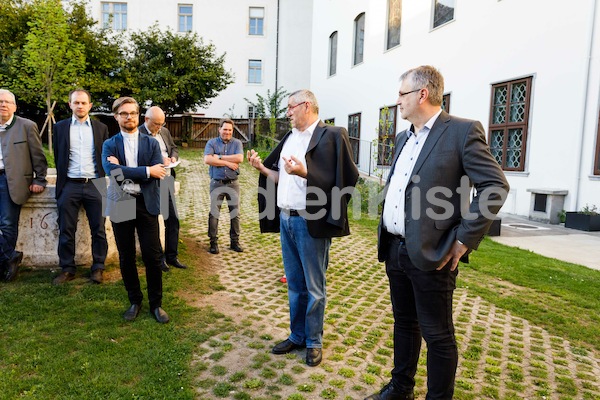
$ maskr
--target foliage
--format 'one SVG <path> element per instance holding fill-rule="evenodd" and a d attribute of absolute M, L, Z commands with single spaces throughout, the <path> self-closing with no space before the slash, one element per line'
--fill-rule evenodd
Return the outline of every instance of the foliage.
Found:
<path fill-rule="evenodd" d="M 378 138 L 372 141 L 372 148 L 373 174 L 378 177 L 381 185 L 383 184 L 385 169 L 378 167 L 385 165 L 391 165 L 394 149 L 394 141 L 395 133 L 393 130 L 393 126 L 390 109 L 386 106 L 381 110 L 379 122 L 377 130 L 378 134 Z"/>
<path fill-rule="evenodd" d="M 127 63 L 130 72 L 129 83 L 134 95 L 143 106 L 159 105 L 168 114 L 183 113 L 195 108 L 208 105 L 210 100 L 218 95 L 219 91 L 224 90 L 233 80 L 232 74 L 225 70 L 224 63 L 225 54 L 217 56 L 214 44 L 204 45 L 202 40 L 194 31 L 185 34 L 161 31 L 156 24 L 147 30 L 131 34 L 131 46 Z"/>
<path fill-rule="evenodd" d="M 263 96 L 257 93 L 256 95 L 257 99 L 256 102 L 251 101 L 247 98 L 243 98 L 248 104 L 254 107 L 257 118 L 271 118 L 275 119 L 284 117 L 287 110 L 287 105 L 282 106 L 281 103 L 289 93 L 281 87 L 277 89 L 272 94 L 268 88 L 266 96 Z M 275 131 L 271 126 L 271 134 Z"/>
<path fill-rule="evenodd" d="M 599 215 L 598 211 L 597 206 L 593 205 L 589 206 L 587 203 L 582 209 L 581 211 L 583 214 L 590 215 Z"/>

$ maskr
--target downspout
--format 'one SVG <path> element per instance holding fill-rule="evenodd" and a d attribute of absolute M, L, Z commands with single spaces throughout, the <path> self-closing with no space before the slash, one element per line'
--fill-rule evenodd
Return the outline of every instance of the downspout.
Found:
<path fill-rule="evenodd" d="M 278 88 L 278 67 L 279 45 L 279 37 L 280 15 L 280 0 L 277 0 L 277 5 L 276 38 L 276 45 L 275 66 L 275 93 L 277 92 Z"/>
<path fill-rule="evenodd" d="M 575 211 L 580 209 L 579 198 L 581 187 L 581 178 L 584 173 L 583 157 L 585 142 L 585 129 L 587 118 L 587 105 L 589 94 L 590 77 L 595 28 L 596 16 L 597 0 L 592 0 L 592 8 L 590 24 L 589 44 L 585 77 L 585 84 L 583 100 L 583 109 L 581 133 L 579 150 L 578 153 L 579 167 L 577 171 L 576 189 L 573 203 L 575 207 Z"/>

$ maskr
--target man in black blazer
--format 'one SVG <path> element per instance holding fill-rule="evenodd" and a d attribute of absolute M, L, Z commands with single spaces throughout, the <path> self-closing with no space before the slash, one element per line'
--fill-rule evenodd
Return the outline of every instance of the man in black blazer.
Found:
<path fill-rule="evenodd" d="M 56 187 L 56 194 L 58 214 L 59 236 L 58 250 L 59 262 L 62 272 L 52 281 L 56 286 L 74 279 L 76 271 L 75 258 L 75 239 L 79 210 L 83 206 L 89 223 L 91 234 L 92 266 L 90 280 L 99 285 L 103 280 L 104 264 L 108 248 L 105 230 L 105 219 L 102 214 L 102 196 L 93 184 L 92 179 L 104 177 L 101 156 L 103 142 L 108 138 L 108 129 L 106 125 L 89 117 L 89 112 L 92 108 L 91 95 L 86 89 L 74 89 L 69 96 L 69 106 L 72 111 L 72 117 L 58 122 L 54 125 L 53 148 L 57 174 Z"/>
<path fill-rule="evenodd" d="M 452 299 L 455 286 L 459 260 L 468 261 L 467 254 L 477 248 L 505 200 L 509 187 L 503 172 L 489 150 L 482 125 L 478 122 L 450 116 L 441 109 L 444 81 L 439 71 L 430 66 L 421 66 L 405 72 L 401 77 L 401 84 L 397 104 L 402 117 L 412 123 L 411 127 L 397 135 L 394 158 L 384 192 L 385 198 L 379 228 L 378 252 L 379 260 L 385 262 L 389 282 L 394 319 L 394 364 L 391 381 L 379 393 L 369 396 L 368 400 L 401 400 L 414 398 L 413 391 L 422 338 L 427 344 L 428 399 L 452 399 L 458 358 L 452 315 Z M 470 194 L 472 186 L 477 192 L 471 201 Z"/>
<path fill-rule="evenodd" d="M 165 126 L 165 115 L 162 109 L 156 106 L 148 108 L 145 114 L 145 123 L 139 126 L 139 132 L 152 136 L 158 141 L 163 159 L 163 164 L 167 167 L 171 164 L 178 161 L 178 149 L 174 142 L 169 130 Z M 169 213 L 164 222 L 165 226 L 165 242 L 164 257 L 162 267 L 164 272 L 170 271 L 168 265 L 178 268 L 187 268 L 187 266 L 181 263 L 178 258 L 178 246 L 180 225 L 174 200 L 169 194 Z M 176 173 L 174 168 L 167 168 L 167 174 L 175 178 Z"/>
<path fill-rule="evenodd" d="M 299 90 L 289 96 L 287 113 L 293 128 L 263 162 L 254 150 L 249 151 L 247 156 L 250 164 L 260 171 L 259 184 L 262 193 L 259 197 L 259 208 L 261 232 L 280 232 L 283 261 L 288 287 L 291 333 L 287 339 L 277 344 L 271 351 L 275 354 L 284 354 L 298 348 L 306 347 L 306 365 L 317 366 L 322 361 L 322 338 L 326 297 L 326 276 L 331 238 L 349 235 L 347 205 L 358 178 L 358 171 L 353 159 L 347 132 L 344 128 L 325 125 L 318 117 L 318 103 L 313 93 L 307 90 Z"/>
<path fill-rule="evenodd" d="M 162 308 L 162 250 L 160 245 L 158 217 L 160 210 L 160 201 L 159 182 L 166 174 L 158 142 L 148 135 L 138 134 L 139 106 L 136 100 L 130 97 L 121 97 L 113 102 L 113 112 L 119 124 L 121 131 L 104 142 L 102 154 L 103 167 L 107 175 L 112 176 L 111 185 L 118 183 L 115 177 L 120 175 L 124 178 L 118 187 L 108 187 L 108 193 L 126 193 L 135 199 L 135 211 L 130 215 L 120 215 L 121 222 L 111 221 L 119 254 L 120 267 L 122 276 L 131 306 L 123 315 L 125 320 L 132 321 L 136 319 L 140 311 L 143 297 L 136 265 L 136 255 L 135 234 L 137 230 L 143 261 L 146 269 L 147 289 L 151 315 L 160 323 L 169 323 L 169 316 Z M 114 199 L 109 196 L 106 203 L 111 207 Z M 109 209 L 107 214 L 112 217 Z"/>

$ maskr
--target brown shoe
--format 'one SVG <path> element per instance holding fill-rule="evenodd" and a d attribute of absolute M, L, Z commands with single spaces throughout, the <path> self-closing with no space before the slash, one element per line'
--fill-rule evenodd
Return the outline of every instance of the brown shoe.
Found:
<path fill-rule="evenodd" d="M 68 272 L 61 272 L 58 276 L 54 278 L 53 283 L 52 281 L 53 285 L 60 285 L 72 280 L 75 279 L 75 274 Z"/>
<path fill-rule="evenodd" d="M 90 280 L 93 282 L 91 283 L 99 284 L 103 283 L 103 269 L 97 269 L 91 272 Z"/>
<path fill-rule="evenodd" d="M 320 348 L 307 348 L 306 355 L 306 363 L 307 365 L 312 367 L 316 366 L 320 364 L 322 360 L 322 349 Z"/>

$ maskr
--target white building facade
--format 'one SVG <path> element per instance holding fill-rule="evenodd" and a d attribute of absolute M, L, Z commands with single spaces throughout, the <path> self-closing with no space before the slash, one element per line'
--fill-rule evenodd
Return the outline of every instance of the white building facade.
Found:
<path fill-rule="evenodd" d="M 407 122 L 395 116 L 400 74 L 414 66 L 429 64 L 438 68 L 445 77 L 444 107 L 452 114 L 481 121 L 486 130 L 492 151 L 508 177 L 512 189 L 502 212 L 529 216 L 533 189 L 558 189 L 567 191 L 563 208 L 568 211 L 580 210 L 585 204 L 600 206 L 600 0 L 580 0 L 570 3 L 560 0 L 263 0 L 257 2 L 237 0 L 198 0 L 183 2 L 164 0 L 124 0 L 113 2 L 92 0 L 91 14 L 101 22 L 111 12 L 113 28 L 132 30 L 145 29 L 156 22 L 175 31 L 191 29 L 216 46 L 218 55 L 226 52 L 226 68 L 235 74 L 235 82 L 218 96 L 208 108 L 199 111 L 210 117 L 222 117 L 226 112 L 240 118 L 249 116 L 245 97 L 252 100 L 280 86 L 289 91 L 306 87 L 314 91 L 319 100 L 321 118 L 348 128 L 359 169 L 365 173 L 386 170 L 388 154 L 373 148 L 372 141 L 391 142 L 395 134 L 407 127 Z M 384 129 L 379 129 L 382 118 L 388 123 Z M 123 6 L 127 14 L 123 23 Z"/>

